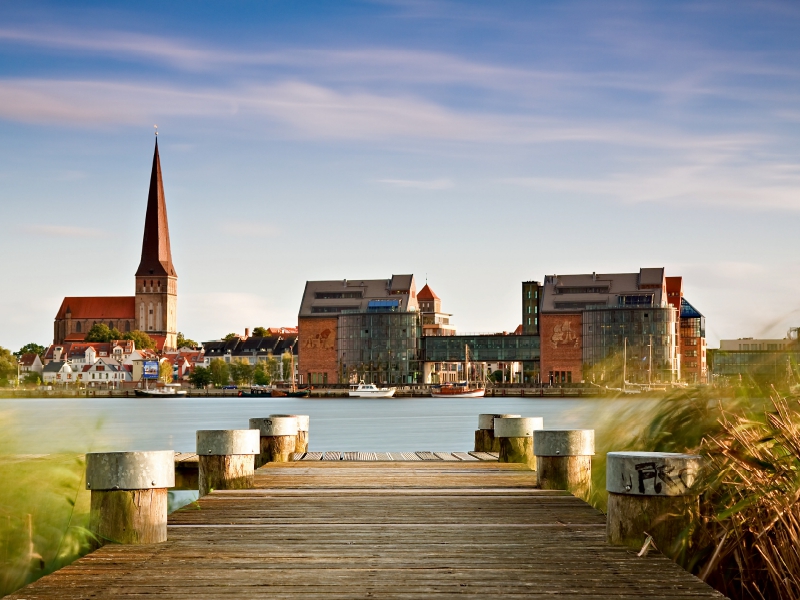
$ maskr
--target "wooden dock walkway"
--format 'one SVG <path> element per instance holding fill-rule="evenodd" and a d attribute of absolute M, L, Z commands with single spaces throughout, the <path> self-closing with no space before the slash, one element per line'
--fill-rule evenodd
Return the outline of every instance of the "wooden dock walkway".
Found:
<path fill-rule="evenodd" d="M 658 553 L 639 558 L 634 552 L 605 544 L 605 516 L 568 493 L 536 490 L 536 475 L 522 466 L 485 460 L 336 461 L 312 460 L 270 465 L 256 471 L 256 489 L 215 492 L 169 516 L 168 542 L 149 546 L 109 545 L 8 597 L 18 599 L 127 599 L 158 598 L 203 600 L 214 598 L 392 598 L 463 597 L 642 599 L 723 597 Z"/>

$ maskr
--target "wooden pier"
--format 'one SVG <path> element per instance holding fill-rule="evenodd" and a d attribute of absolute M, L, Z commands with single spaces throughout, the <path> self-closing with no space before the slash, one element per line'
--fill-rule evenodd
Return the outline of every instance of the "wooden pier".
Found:
<path fill-rule="evenodd" d="M 108 545 L 8 597 L 17 599 L 140 598 L 149 597 L 200 600 L 215 598 L 366 598 L 489 597 L 631 599 L 718 598 L 722 596 L 656 552 L 640 558 L 631 550 L 607 545 L 604 515 L 566 492 L 538 490 L 536 473 L 520 465 L 457 456 L 410 460 L 344 460 L 326 460 L 322 457 L 266 466 L 256 471 L 255 489 L 217 491 L 170 515 L 166 543 L 138 546 Z M 191 457 L 186 455 L 184 468 L 190 472 Z"/>

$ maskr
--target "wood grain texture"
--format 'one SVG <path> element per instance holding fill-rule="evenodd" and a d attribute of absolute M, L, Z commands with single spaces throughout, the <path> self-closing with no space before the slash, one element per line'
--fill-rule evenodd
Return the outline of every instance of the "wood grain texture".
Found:
<path fill-rule="evenodd" d="M 667 556 L 675 556 L 677 551 L 676 544 L 682 534 L 699 515 L 699 498 L 695 496 L 651 496 L 608 493 L 607 539 L 610 544 L 640 549 L 648 535 L 652 536 L 657 548 Z"/>
<path fill-rule="evenodd" d="M 125 490 L 91 491 L 89 529 L 99 538 L 99 543 L 138 544 L 149 544 L 165 542 L 167 538 L 167 512 L 168 494 L 167 489 L 152 489 L 148 490 Z"/>
<path fill-rule="evenodd" d="M 200 496 L 204 496 L 214 489 L 245 489 L 253 487 L 254 481 L 254 455 L 243 455 L 213 456 L 201 455 L 199 459 L 199 466 L 198 479 Z"/>
<path fill-rule="evenodd" d="M 255 473 L 255 489 L 215 491 L 169 516 L 169 541 L 151 546 L 106 546 L 71 565 L 31 585 L 10 598 L 31 600 L 92 598 L 130 600 L 155 597 L 177 600 L 206 600 L 211 598 L 321 600 L 364 598 L 545 598 L 614 599 L 722 598 L 707 586 L 656 552 L 640 559 L 625 548 L 608 546 L 603 515 L 567 492 L 536 489 L 536 473 L 521 464 L 474 461 L 361 462 L 316 460 L 268 464 Z"/>
<path fill-rule="evenodd" d="M 304 453 L 308 451 L 309 435 L 309 431 L 298 431 L 296 439 L 296 447 L 295 452 L 300 452 Z"/>
<path fill-rule="evenodd" d="M 536 461 L 539 484 L 542 489 L 563 490 L 569 491 L 581 499 L 588 501 L 591 493 L 591 474 L 592 456 L 537 456 Z"/>
<path fill-rule="evenodd" d="M 536 470 L 536 460 L 533 451 L 533 439 L 530 437 L 520 437 L 518 438 L 499 438 L 499 450 L 498 461 L 501 463 L 511 463 L 526 464 L 531 470 Z"/>
<path fill-rule="evenodd" d="M 475 431 L 475 447 L 474 451 L 479 452 L 499 452 L 499 438 L 495 438 L 493 430 L 479 430 L 481 429 Z"/>
<path fill-rule="evenodd" d="M 276 463 L 292 462 L 297 444 L 297 436 L 294 435 L 290 436 L 260 436 L 260 452 L 256 457 L 255 465 L 257 469 L 268 463 Z"/>

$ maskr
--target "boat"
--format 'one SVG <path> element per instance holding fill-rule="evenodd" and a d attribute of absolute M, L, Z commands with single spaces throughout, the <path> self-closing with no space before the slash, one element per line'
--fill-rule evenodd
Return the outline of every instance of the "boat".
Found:
<path fill-rule="evenodd" d="M 374 384 L 366 384 L 363 380 L 358 384 L 350 385 L 349 395 L 350 397 L 373 398 L 389 398 L 393 397 L 396 391 L 396 387 L 387 388 L 385 387 L 379 388 Z"/>
<path fill-rule="evenodd" d="M 149 397 L 163 397 L 186 396 L 187 391 L 179 389 L 181 384 L 165 384 L 161 387 L 138 389 L 134 390 L 136 396 Z"/>
<path fill-rule="evenodd" d="M 485 396 L 486 390 L 485 385 L 472 385 L 469 380 L 469 350 L 467 345 L 465 345 L 465 361 L 464 370 L 467 376 L 467 380 L 456 383 L 448 383 L 431 387 L 431 396 L 434 398 L 479 398 Z"/>

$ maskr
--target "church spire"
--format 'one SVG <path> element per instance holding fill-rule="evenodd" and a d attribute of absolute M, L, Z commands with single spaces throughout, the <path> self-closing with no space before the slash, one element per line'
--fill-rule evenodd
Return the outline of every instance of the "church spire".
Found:
<path fill-rule="evenodd" d="M 136 272 L 136 276 L 162 276 L 177 277 L 172 262 L 166 206 L 158 147 L 156 138 L 148 198 L 141 258 L 140 264 Z"/>

